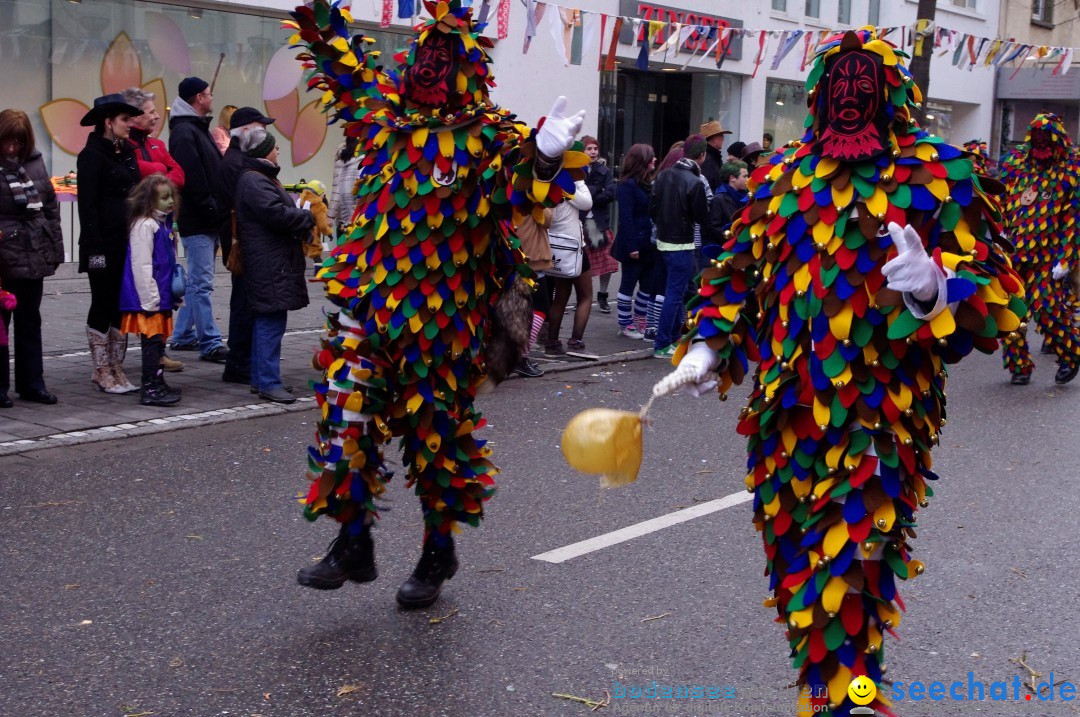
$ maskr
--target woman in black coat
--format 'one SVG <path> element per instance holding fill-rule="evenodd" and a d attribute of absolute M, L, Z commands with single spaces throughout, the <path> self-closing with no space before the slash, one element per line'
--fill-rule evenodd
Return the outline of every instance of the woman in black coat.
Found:
<path fill-rule="evenodd" d="M 143 114 L 141 110 L 124 102 L 121 94 L 111 94 L 95 99 L 93 108 L 81 120 L 82 126 L 95 126 L 77 160 L 78 210 L 81 230 L 79 242 L 79 271 L 88 273 L 91 292 L 91 300 L 86 329 L 94 370 L 91 380 L 103 391 L 110 393 L 126 393 L 137 390 L 124 374 L 122 366 L 127 345 L 127 335 L 120 331 L 121 316 L 119 301 L 128 243 L 128 224 L 126 200 L 131 190 L 140 180 L 140 173 L 129 138 L 129 118 Z"/>
<path fill-rule="evenodd" d="M 15 390 L 23 400 L 53 405 L 57 400 L 46 388 L 43 371 L 40 305 L 43 292 L 43 279 L 53 274 L 64 259 L 64 250 L 59 205 L 40 151 L 36 150 L 33 130 L 27 113 L 13 108 L 0 112 L 0 167 L 4 176 L 0 178 L 0 285 L 15 296 L 17 303 L 14 310 L 15 356 Z M 13 406 L 7 394 L 9 389 L 9 347 L 0 345 L 0 409 Z"/>
<path fill-rule="evenodd" d="M 280 350 L 289 311 L 303 308 L 309 303 L 305 275 L 306 261 L 302 244 L 310 238 L 315 221 L 310 211 L 296 207 L 277 179 L 280 168 L 277 164 L 278 147 L 273 136 L 264 130 L 257 129 L 242 135 L 240 148 L 246 156 L 245 166 L 238 180 L 235 194 L 238 225 L 238 238 L 242 259 L 247 301 L 253 317 L 251 379 L 261 398 L 280 403 L 291 403 L 296 400 L 283 385 L 280 376 Z"/>
<path fill-rule="evenodd" d="M 643 338 L 648 309 L 655 291 L 654 278 L 657 251 L 651 240 L 652 227 L 648 207 L 651 183 L 656 161 L 655 153 L 649 145 L 635 144 L 628 150 L 624 159 L 615 193 L 619 216 L 618 230 L 615 241 L 614 257 L 621 263 L 622 271 L 617 300 L 617 317 L 621 336 L 639 340 Z M 638 286 L 638 294 L 634 296 L 634 288 Z"/>

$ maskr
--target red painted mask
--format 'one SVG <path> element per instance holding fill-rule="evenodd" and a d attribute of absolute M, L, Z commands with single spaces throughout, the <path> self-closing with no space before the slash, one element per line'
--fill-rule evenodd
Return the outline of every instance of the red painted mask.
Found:
<path fill-rule="evenodd" d="M 417 105 L 433 107 L 447 104 L 450 89 L 449 82 L 456 74 L 452 39 L 442 32 L 430 32 L 422 45 L 417 46 L 415 62 L 406 72 L 405 80 L 407 97 Z"/>
<path fill-rule="evenodd" d="M 1050 159 L 1054 153 L 1053 139 L 1050 132 L 1044 129 L 1035 129 L 1031 131 L 1031 154 L 1035 159 L 1045 161 Z"/>
<path fill-rule="evenodd" d="M 822 155 L 845 161 L 864 160 L 880 154 L 886 147 L 885 118 L 880 116 L 884 94 L 884 80 L 880 57 L 876 54 L 859 51 L 850 51 L 837 55 L 828 71 L 821 100 L 823 131 L 821 135 L 820 150 Z"/>

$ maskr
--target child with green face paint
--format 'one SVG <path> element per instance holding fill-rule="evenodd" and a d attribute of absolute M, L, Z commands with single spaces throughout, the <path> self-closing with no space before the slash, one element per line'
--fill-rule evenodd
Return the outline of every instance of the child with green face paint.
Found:
<path fill-rule="evenodd" d="M 178 203 L 176 188 L 170 180 L 161 174 L 153 174 L 143 179 L 132 191 L 128 199 L 129 219 L 129 244 L 124 270 L 119 309 L 123 312 L 121 327 L 122 332 L 139 334 L 142 344 L 142 377 L 140 402 L 144 405 L 169 406 L 180 402 L 180 390 L 169 387 L 163 379 L 163 361 L 166 336 L 172 333 L 172 310 L 181 304 L 182 296 L 174 295 L 172 278 L 176 264 L 175 242 L 172 231 L 174 214 Z"/>

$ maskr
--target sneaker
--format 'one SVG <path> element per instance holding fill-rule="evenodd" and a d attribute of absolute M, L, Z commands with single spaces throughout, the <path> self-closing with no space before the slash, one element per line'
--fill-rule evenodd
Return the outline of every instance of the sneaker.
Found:
<path fill-rule="evenodd" d="M 513 370 L 518 375 L 524 378 L 534 378 L 543 376 L 545 372 L 534 362 L 524 356 Z"/>
<path fill-rule="evenodd" d="M 580 339 L 571 338 L 567 342 L 567 347 L 569 350 L 582 351 L 586 348 L 584 341 Z"/>
<path fill-rule="evenodd" d="M 199 345 L 197 341 L 193 341 L 186 343 L 179 343 L 173 342 L 169 344 L 169 349 L 175 351 L 199 351 Z"/>
<path fill-rule="evenodd" d="M 167 372 L 181 372 L 184 368 L 183 362 L 172 359 L 166 355 L 163 358 L 163 369 Z"/>
<path fill-rule="evenodd" d="M 251 384 L 249 387 L 250 393 L 255 394 L 259 394 L 259 389 L 257 385 Z M 292 386 L 286 385 L 281 387 L 290 394 L 294 392 L 294 387 Z"/>
<path fill-rule="evenodd" d="M 561 355 L 565 354 L 565 350 L 561 341 L 556 340 L 546 342 L 544 351 L 545 355 Z"/>
<path fill-rule="evenodd" d="M 640 340 L 645 336 L 632 325 L 628 325 L 620 329 L 618 335 L 629 339 Z"/>
<path fill-rule="evenodd" d="M 656 328 L 649 328 L 644 331 L 642 335 L 643 340 L 650 342 L 654 342 L 656 338 Z"/>
<path fill-rule="evenodd" d="M 604 292 L 597 292 L 597 304 L 601 313 L 610 314 L 611 310 L 608 300 L 609 294 Z"/>
<path fill-rule="evenodd" d="M 654 358 L 670 360 L 673 356 L 676 349 L 675 345 L 669 345 L 669 346 L 659 349 L 654 350 L 653 355 Z"/>
<path fill-rule="evenodd" d="M 222 345 L 214 348 L 205 354 L 200 356 L 200 360 L 221 364 L 224 364 L 227 360 L 229 352 L 227 347 Z"/>
<path fill-rule="evenodd" d="M 273 388 L 274 389 L 260 390 L 258 396 L 275 403 L 286 404 L 290 404 L 295 403 L 297 399 L 283 387 Z"/>

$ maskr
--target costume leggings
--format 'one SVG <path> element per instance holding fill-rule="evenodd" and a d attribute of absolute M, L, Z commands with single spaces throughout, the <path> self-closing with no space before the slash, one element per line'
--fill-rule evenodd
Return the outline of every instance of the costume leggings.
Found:
<path fill-rule="evenodd" d="M 1080 361 L 1080 329 L 1074 322 L 1073 310 L 1074 296 L 1070 285 L 1063 281 L 1049 287 L 1054 290 L 1043 292 L 1032 304 L 1029 315 L 1035 323 L 1036 331 L 1046 339 L 1061 363 L 1074 368 Z M 1019 330 L 1005 339 L 1003 349 L 1003 361 L 1005 369 L 1015 374 L 1030 375 L 1034 369 L 1026 336 L 1026 330 Z"/>
<path fill-rule="evenodd" d="M 389 477 L 384 465 L 383 445 L 399 436 L 408 483 L 420 498 L 426 533 L 438 543 L 446 541 L 456 521 L 478 525 L 483 513 L 483 503 L 493 495 L 495 467 L 486 459 L 490 452 L 484 441 L 473 437 L 472 431 L 483 424 L 473 405 L 473 389 L 467 385 L 471 362 L 464 357 L 433 362 L 425 377 L 411 375 L 412 367 L 399 372 L 400 362 L 376 351 L 370 360 L 349 352 L 337 360 L 333 356 L 339 336 L 316 359 L 327 372 L 326 396 L 318 392 L 324 415 L 317 428 L 317 444 L 308 451 L 311 485 L 305 501 L 305 516 L 312 520 L 325 513 L 347 526 L 352 534 L 367 530 L 378 516 L 374 500 L 384 492 Z M 444 379 L 440 372 L 462 378 Z"/>

